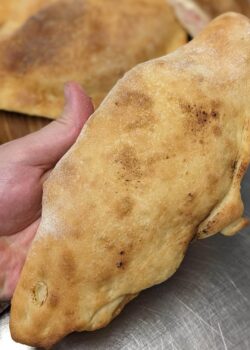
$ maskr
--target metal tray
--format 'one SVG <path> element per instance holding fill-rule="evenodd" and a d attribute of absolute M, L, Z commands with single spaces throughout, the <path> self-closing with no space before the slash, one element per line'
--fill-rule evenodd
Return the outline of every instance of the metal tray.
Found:
<path fill-rule="evenodd" d="M 143 292 L 133 301 L 127 305 L 122 313 L 106 328 L 98 331 L 72 334 L 56 345 L 52 350 L 137 350 L 141 349 L 156 350 L 250 350 L 250 227 L 230 238 L 218 235 L 202 241 L 196 241 L 192 243 L 181 267 L 173 277 L 164 283 Z M 7 311 L 0 319 L 0 350 L 34 349 L 11 341 L 8 324 L 9 316 Z M 250 172 L 249 170 L 242 187 L 242 193 L 247 215 L 250 218 Z"/>

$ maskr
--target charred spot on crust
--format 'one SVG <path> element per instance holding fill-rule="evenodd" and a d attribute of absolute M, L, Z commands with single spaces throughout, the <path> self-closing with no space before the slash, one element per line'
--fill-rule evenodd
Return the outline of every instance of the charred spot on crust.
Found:
<path fill-rule="evenodd" d="M 183 102 L 181 103 L 180 104 L 181 110 L 185 113 L 189 114 L 193 116 L 197 117 L 197 121 L 199 124 L 203 124 L 207 122 L 209 117 L 211 117 L 216 118 L 219 114 L 220 113 L 209 106 L 205 106 L 196 104 L 187 104 Z"/>
<path fill-rule="evenodd" d="M 187 121 L 188 127 L 192 133 L 195 133 L 202 130 L 213 121 L 217 120 L 220 114 L 219 111 L 219 103 L 216 101 L 204 102 L 203 104 L 189 103 L 182 101 L 181 100 L 179 104 L 182 112 L 188 117 Z M 213 131 L 216 137 L 221 135 L 221 130 L 218 126 L 214 126 Z"/>
<path fill-rule="evenodd" d="M 188 196 L 188 201 L 191 202 L 194 198 L 195 197 L 193 193 L 189 192 L 191 193 L 188 193 L 187 198 Z"/>
<path fill-rule="evenodd" d="M 214 219 L 211 220 L 207 222 L 206 226 L 207 227 L 200 232 L 203 234 L 207 234 L 211 233 L 214 229 L 216 225 L 216 224 L 218 221 L 219 216 L 220 218 L 221 212 L 219 212 L 215 215 Z"/>
<path fill-rule="evenodd" d="M 234 172 L 236 168 L 237 164 L 237 160 L 233 160 L 235 161 L 232 161 L 231 166 L 232 172 Z"/>
<path fill-rule="evenodd" d="M 120 269 L 120 268 L 124 268 L 124 262 L 120 261 L 116 263 L 116 267 Z"/>

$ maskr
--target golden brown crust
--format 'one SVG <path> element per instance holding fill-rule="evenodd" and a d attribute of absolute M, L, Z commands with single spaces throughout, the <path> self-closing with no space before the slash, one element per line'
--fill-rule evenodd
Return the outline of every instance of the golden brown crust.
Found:
<path fill-rule="evenodd" d="M 20 1 L 12 0 L 1 0 L 0 5 L 0 40 L 8 37 L 24 23 L 28 18 L 41 9 L 49 5 L 53 4 L 56 0 L 24 0 Z"/>
<path fill-rule="evenodd" d="M 175 18 L 172 10 L 165 0 L 132 0 L 59 0 L 44 2 L 51 5 L 42 8 L 31 17 L 17 30 L 0 42 L 0 109 L 53 118 L 57 118 L 63 108 L 63 86 L 65 82 L 72 80 L 78 81 L 92 98 L 95 106 L 99 105 L 108 92 L 119 78 L 128 70 L 138 63 L 160 56 L 183 44 L 186 39 L 186 34 Z"/>
<path fill-rule="evenodd" d="M 93 330 L 106 325 L 123 307 L 132 298 L 142 290 L 165 280 L 175 272 L 183 258 L 189 243 L 203 226 L 207 227 L 212 214 L 219 213 L 218 218 L 208 228 L 210 235 L 229 226 L 228 234 L 243 225 L 235 221 L 241 217 L 240 182 L 249 162 L 250 150 L 249 121 L 250 27 L 249 20 L 241 15 L 227 14 L 214 21 L 194 40 L 170 55 L 139 65 L 126 74 L 117 84 L 87 123 L 76 143 L 57 165 L 44 188 L 42 221 L 35 241 L 29 254 L 12 301 L 11 322 L 11 332 L 14 339 L 30 345 L 48 347 L 72 331 Z"/>

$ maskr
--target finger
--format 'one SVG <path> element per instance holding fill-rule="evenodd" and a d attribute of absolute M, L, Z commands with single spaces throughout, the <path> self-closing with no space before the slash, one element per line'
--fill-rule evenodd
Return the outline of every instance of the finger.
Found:
<path fill-rule="evenodd" d="M 42 129 L 34 133 L 14 141 L 8 144 L 10 153 L 17 155 L 20 161 L 21 161 L 28 165 L 39 166 L 46 170 L 54 166 L 55 163 L 62 157 L 75 141 L 88 118 L 93 112 L 93 106 L 91 100 L 77 83 L 71 82 L 65 85 L 65 107 L 62 116 Z"/>
<path fill-rule="evenodd" d="M 31 144 L 32 152 L 30 152 L 30 161 L 32 165 L 40 165 L 46 168 L 50 168 L 62 157 L 75 141 L 88 118 L 93 112 L 93 107 L 90 99 L 78 84 L 72 82 L 65 85 L 65 98 L 66 102 L 62 117 L 35 133 L 27 136 L 27 142 Z"/>
<path fill-rule="evenodd" d="M 6 300 L 10 300 L 12 296 L 20 275 L 23 266 L 30 247 L 35 235 L 40 222 L 40 218 L 34 222 L 28 227 L 24 230 L 12 236 L 6 237 L 8 236 L 0 237 L 0 297 L 0 301 Z"/>

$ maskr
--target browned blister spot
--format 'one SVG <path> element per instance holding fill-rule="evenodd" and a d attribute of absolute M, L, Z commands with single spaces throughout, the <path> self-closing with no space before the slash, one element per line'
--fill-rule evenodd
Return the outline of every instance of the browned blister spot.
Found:
<path fill-rule="evenodd" d="M 143 92 L 135 90 L 124 90 L 126 91 L 121 91 L 118 97 L 115 102 L 116 107 L 117 106 L 123 106 L 127 107 L 132 106 L 139 107 L 145 109 L 152 109 L 153 105 L 153 101 L 151 97 Z"/>
<path fill-rule="evenodd" d="M 71 234 L 73 236 L 71 237 L 77 240 L 80 240 L 82 238 L 83 234 L 81 230 L 73 230 Z"/>
<path fill-rule="evenodd" d="M 103 236 L 99 236 L 98 238 L 100 241 L 101 245 L 105 247 L 105 249 L 109 250 L 111 251 L 115 249 L 115 246 L 113 241 L 111 240 L 110 239 L 110 238 Z"/>
<path fill-rule="evenodd" d="M 128 196 L 121 199 L 121 200 L 116 203 L 115 208 L 115 213 L 118 218 L 122 219 L 127 216 L 132 212 L 134 204 L 133 200 L 129 197 Z"/>
<path fill-rule="evenodd" d="M 130 123 L 129 121 L 125 127 L 125 130 L 130 131 L 138 129 L 144 129 L 153 126 L 156 122 L 156 117 L 151 113 L 147 111 L 142 112 L 130 118 L 127 119 L 133 119 Z"/>
<path fill-rule="evenodd" d="M 129 145 L 124 145 L 120 151 L 118 153 L 115 158 L 115 162 L 119 165 L 122 175 L 123 178 L 127 180 L 131 180 L 139 178 L 143 175 L 142 174 L 140 162 L 133 147 Z"/>
<path fill-rule="evenodd" d="M 152 154 L 154 155 L 149 156 L 147 160 L 147 164 L 149 167 L 160 161 L 165 161 L 169 160 L 170 156 L 167 153 L 163 152 L 158 152 L 156 153 Z"/>
<path fill-rule="evenodd" d="M 222 135 L 222 131 L 220 127 L 218 126 L 214 126 L 212 130 L 213 130 L 213 134 L 217 137 L 221 136 Z"/>
<path fill-rule="evenodd" d="M 59 303 L 59 299 L 58 295 L 51 293 L 49 296 L 48 301 L 48 305 L 53 308 L 57 307 Z"/>
<path fill-rule="evenodd" d="M 208 184 L 209 188 L 213 189 L 215 187 L 219 180 L 219 177 L 213 174 L 208 174 Z"/>
<path fill-rule="evenodd" d="M 68 158 L 68 159 L 62 162 L 60 166 L 60 170 L 64 178 L 67 177 L 75 177 L 79 171 L 79 165 L 75 162 L 72 160 Z"/>
<path fill-rule="evenodd" d="M 66 309 L 64 313 L 65 316 L 71 318 L 69 317 L 73 317 L 75 315 L 75 311 L 72 309 Z"/>
<path fill-rule="evenodd" d="M 75 275 L 77 267 L 74 255 L 70 250 L 66 248 L 61 253 L 61 258 L 59 266 L 60 272 L 65 279 L 72 279 Z"/>
<path fill-rule="evenodd" d="M 211 106 L 204 105 L 192 104 L 182 102 L 180 105 L 181 108 L 183 112 L 191 116 L 192 116 L 196 117 L 197 123 L 200 124 L 204 124 L 209 120 L 207 119 L 211 117 L 215 118 L 218 116 L 218 112 L 214 110 Z"/>
<path fill-rule="evenodd" d="M 125 90 L 120 92 L 115 102 L 116 107 L 121 107 L 125 106 L 127 111 L 125 120 L 124 121 L 124 127 L 126 131 L 131 131 L 139 129 L 148 129 L 152 128 L 155 124 L 157 120 L 156 116 L 153 112 L 153 101 L 151 97 L 147 94 L 138 90 Z"/>

